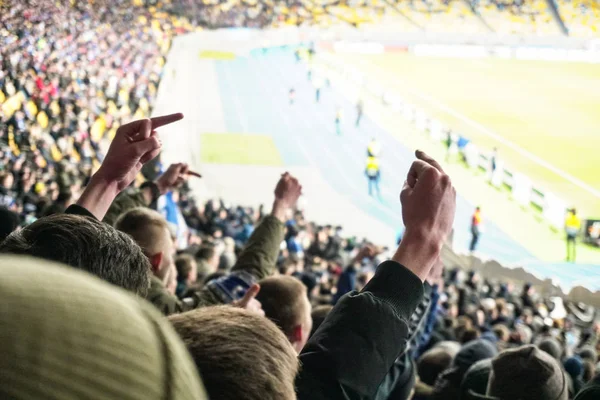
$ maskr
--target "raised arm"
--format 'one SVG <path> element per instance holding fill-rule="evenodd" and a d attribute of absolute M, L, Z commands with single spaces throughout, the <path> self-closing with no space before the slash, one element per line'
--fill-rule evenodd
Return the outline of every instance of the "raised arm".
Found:
<path fill-rule="evenodd" d="M 120 192 L 131 184 L 145 163 L 153 159 L 160 153 L 162 144 L 155 129 L 183 118 L 182 113 L 177 113 L 150 119 L 145 119 L 132 122 L 119 127 L 106 156 L 100 168 L 93 176 L 76 204 L 86 209 L 98 219 L 102 220 L 115 198 Z"/>
<path fill-rule="evenodd" d="M 120 215 L 133 208 L 140 207 L 145 207 L 156 208 L 155 204 L 159 197 L 164 194 L 179 187 L 185 182 L 189 175 L 200 176 L 196 173 L 189 171 L 188 165 L 184 163 L 176 163 L 169 166 L 167 170 L 154 181 L 145 182 L 149 190 L 140 190 L 124 191 L 120 193 L 112 203 L 102 220 L 112 226 Z"/>
<path fill-rule="evenodd" d="M 302 188 L 297 179 L 286 172 L 278 182 L 274 192 L 275 198 L 272 209 L 271 214 L 265 217 L 253 232 L 248 241 L 247 245 L 241 253 L 236 263 L 232 269 L 234 271 L 245 271 L 251 274 L 257 281 L 271 275 L 274 271 L 279 251 L 279 247 L 284 238 L 285 230 L 286 215 L 287 211 L 295 208 L 298 199 L 302 192 Z"/>
<path fill-rule="evenodd" d="M 302 368 L 297 378 L 298 399 L 353 399 L 372 398 L 396 359 L 406 348 L 406 344 L 410 337 L 409 319 L 423 298 L 423 283 L 428 277 L 431 269 L 440 254 L 442 246 L 451 228 L 455 210 L 455 191 L 448 177 L 437 163 L 422 152 L 417 152 L 417 159 L 410 168 L 401 196 L 402 212 L 406 233 L 392 260 L 381 263 L 374 277 L 360 293 L 353 292 L 341 299 L 306 345 L 300 355 Z"/>

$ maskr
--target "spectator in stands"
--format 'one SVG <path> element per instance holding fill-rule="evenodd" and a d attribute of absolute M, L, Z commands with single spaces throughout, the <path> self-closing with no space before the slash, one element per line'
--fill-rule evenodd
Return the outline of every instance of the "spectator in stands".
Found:
<path fill-rule="evenodd" d="M 182 298 L 188 290 L 195 286 L 198 276 L 196 259 L 188 254 L 180 254 L 175 259 L 175 264 L 177 271 L 177 283 L 176 294 L 178 298 Z"/>
<path fill-rule="evenodd" d="M 88 274 L 40 259 L 2 255 L 0 259 L 0 292 L 2 296 L 0 335 L 0 398 L 19 400 L 50 398 L 62 399 L 79 398 L 98 400 L 109 398 L 127 400 L 143 399 L 156 400 L 173 399 L 202 400 L 207 399 L 201 380 L 185 347 L 172 328 L 149 304 Z"/>
<path fill-rule="evenodd" d="M 466 373 L 472 365 L 481 360 L 490 359 L 496 356 L 497 350 L 493 344 L 486 340 L 478 339 L 468 343 L 457 353 L 452 362 L 452 366 L 441 374 L 436 383 L 434 390 L 433 399 L 447 400 L 460 399 L 460 392 L 461 384 Z"/>
<path fill-rule="evenodd" d="M 167 272 L 171 267 L 174 250 L 167 223 L 161 215 L 154 211 L 146 208 L 133 209 L 122 215 L 116 223 L 116 228 L 132 236 L 144 251 L 150 261 L 154 275 L 147 298 L 167 315 L 202 306 L 236 302 L 257 310 L 261 308 L 254 298 L 255 294 L 244 298 L 244 293 L 236 298 L 236 294 L 229 292 L 232 283 L 246 285 L 246 290 L 253 286 L 258 280 L 267 276 L 274 270 L 280 244 L 283 239 L 283 220 L 289 208 L 294 207 L 302 189 L 296 179 L 286 173 L 278 183 L 275 192 L 275 200 L 271 216 L 264 219 L 261 224 L 253 233 L 247 246 L 241 254 L 236 264 L 231 270 L 234 275 L 216 280 L 182 301 L 171 295 L 165 288 Z M 214 256 L 215 267 L 218 265 L 218 257 Z"/>
<path fill-rule="evenodd" d="M 150 284 L 149 267 L 148 262 L 139 246 L 126 235 L 92 218 L 77 215 L 61 214 L 45 217 L 22 229 L 11 234 L 0 245 L 0 252 L 4 253 L 28 255 L 58 262 L 89 272 L 108 282 L 131 291 L 142 296 L 146 295 Z"/>
<path fill-rule="evenodd" d="M 560 361 L 562 357 L 563 351 L 561 344 L 557 340 L 553 338 L 545 338 L 538 344 L 538 348 L 548 354 L 556 360 Z"/>
<path fill-rule="evenodd" d="M 575 400 L 594 400 L 600 397 L 600 374 L 596 374 L 596 376 L 583 388 L 581 392 L 579 392 L 575 398 Z"/>
<path fill-rule="evenodd" d="M 0 243 L 10 234 L 18 228 L 20 224 L 20 220 L 18 214 L 4 207 L 0 207 Z"/>
<path fill-rule="evenodd" d="M 426 399 L 432 397 L 434 385 L 440 374 L 450 366 L 454 355 L 444 348 L 442 347 L 436 347 L 429 350 L 420 357 L 417 363 L 417 368 L 419 380 L 415 388 L 415 400 Z"/>
<path fill-rule="evenodd" d="M 461 384 L 461 392 L 460 399 L 471 400 L 479 399 L 482 396 L 486 394 L 489 378 L 492 368 L 492 363 L 491 359 L 484 359 L 486 360 L 481 360 L 472 365 L 466 372 Z"/>
<path fill-rule="evenodd" d="M 567 373 L 570 378 L 569 381 L 569 391 L 573 396 L 577 394 L 583 387 L 585 383 L 583 380 L 584 367 L 583 360 L 579 356 L 575 355 L 565 360 L 563 364 L 565 372 Z"/>
<path fill-rule="evenodd" d="M 259 293 L 256 298 L 261 304 L 267 318 L 273 322 L 279 327 L 289 340 L 295 350 L 299 353 L 302 349 L 307 341 L 311 331 L 313 323 L 311 314 L 312 308 L 307 295 L 307 289 L 300 280 L 290 276 L 274 276 L 263 279 L 259 283 L 261 288 Z"/>
<path fill-rule="evenodd" d="M 341 298 L 320 327 L 308 341 L 299 356 L 302 368 L 296 380 L 298 399 L 324 399 L 369 396 L 376 392 L 395 362 L 398 354 L 404 354 L 409 337 L 409 320 L 423 299 L 423 284 L 429 277 L 452 225 L 455 206 L 455 192 L 439 164 L 422 152 L 417 152 L 417 160 L 412 164 L 401 197 L 403 217 L 406 228 L 406 234 L 392 260 L 379 265 L 376 274 L 359 293 L 353 293 Z M 369 343 L 370 350 L 365 352 L 357 343 Z M 430 244 L 424 246 L 423 239 Z"/>
<path fill-rule="evenodd" d="M 237 259 L 235 252 L 235 240 L 231 237 L 225 237 L 223 241 L 224 245 L 224 250 L 220 257 L 219 264 L 219 270 L 229 271 L 235 264 Z"/>
<path fill-rule="evenodd" d="M 194 310 L 170 317 L 170 321 L 186 345 L 201 375 L 209 397 L 213 399 L 282 400 L 295 399 L 294 380 L 298 370 L 298 361 L 293 348 L 281 331 L 269 320 L 244 310 L 223 306 Z"/>
<path fill-rule="evenodd" d="M 189 169 L 187 164 L 183 163 L 170 164 L 170 167 L 154 181 L 147 181 L 142 184 L 139 189 L 130 187 L 120 193 L 110 207 L 103 221 L 114 226 L 118 217 L 131 209 L 138 207 L 146 207 L 156 210 L 158 198 L 172 190 L 179 188 L 187 179 L 189 174 Z"/>
<path fill-rule="evenodd" d="M 219 266 L 220 254 L 218 253 L 215 244 L 209 243 L 201 246 L 199 250 L 197 251 L 195 256 L 198 262 L 198 279 L 203 280 L 212 273 L 216 272 Z"/>
<path fill-rule="evenodd" d="M 566 377 L 558 362 L 548 354 L 530 345 L 511 350 L 506 350 L 492 361 L 492 371 L 486 395 L 491 398 L 510 399 L 523 398 L 544 400 L 548 399 L 563 400 L 568 399 L 568 386 Z"/>
<path fill-rule="evenodd" d="M 146 298 L 160 309 L 163 313 L 168 314 L 175 312 L 176 299 L 165 290 L 168 280 L 169 273 L 174 266 L 174 253 L 173 242 L 167 221 L 158 212 L 145 208 L 134 208 L 121 215 L 114 225 L 116 229 L 130 236 L 140 247 L 150 263 L 152 275 L 150 287 Z"/>

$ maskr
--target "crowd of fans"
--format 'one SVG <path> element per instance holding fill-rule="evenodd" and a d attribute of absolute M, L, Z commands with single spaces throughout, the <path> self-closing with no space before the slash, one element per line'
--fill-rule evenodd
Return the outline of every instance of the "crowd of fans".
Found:
<path fill-rule="evenodd" d="M 149 115 L 160 78 L 165 54 L 169 47 L 171 31 L 174 27 L 166 16 L 156 17 L 144 8 L 133 8 L 130 1 L 94 2 L 74 2 L 72 6 L 46 0 L 46 2 L 13 2 L 3 5 L 0 16 L 0 132 L 1 205 L 19 213 L 24 221 L 65 209 L 67 204 L 78 197 L 82 186 L 103 156 L 103 138 L 111 139 L 122 122 Z"/>
<path fill-rule="evenodd" d="M 197 178 L 186 164 L 173 164 L 156 177 L 141 175 L 142 168 L 161 154 L 160 127 L 183 118 L 180 113 L 144 120 L 150 112 L 172 31 L 187 27 L 168 16 L 126 1 L 37 5 L 14 3 L 0 14 L 0 64 L 2 171 L 0 178 L 0 397 L 14 399 L 356 399 L 597 399 L 600 393 L 598 362 L 600 325 L 592 308 L 538 295 L 530 284 L 520 288 L 443 266 L 439 256 L 454 219 L 455 189 L 437 161 L 418 151 L 400 193 L 405 231 L 397 249 L 381 248 L 363 238 L 345 237 L 342 228 L 311 223 L 297 205 L 303 186 L 286 172 L 275 185 L 272 207 L 231 206 L 222 201 L 196 202 L 185 181 Z"/>
<path fill-rule="evenodd" d="M 193 25 L 205 28 L 242 27 L 255 28 L 291 26 L 314 26 L 329 27 L 339 24 L 361 27 L 389 22 L 395 25 L 396 30 L 424 30 L 432 32 L 441 32 L 474 34 L 492 31 L 501 34 L 532 35 L 557 35 L 561 33 L 560 25 L 553 17 L 553 7 L 567 26 L 568 34 L 572 36 L 597 36 L 600 19 L 600 9 L 595 0 L 563 0 L 550 3 L 546 0 L 397 0 L 393 1 L 373 0 L 334 1 L 272 0 L 267 1 L 245 0 L 205 0 L 201 2 L 190 0 L 170 0 L 158 3 L 161 8 L 177 16 L 190 19 Z M 135 0 L 141 5 L 143 1 Z"/>

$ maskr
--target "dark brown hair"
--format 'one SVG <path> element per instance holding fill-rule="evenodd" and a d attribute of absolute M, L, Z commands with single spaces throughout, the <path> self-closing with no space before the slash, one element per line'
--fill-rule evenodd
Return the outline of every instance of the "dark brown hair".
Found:
<path fill-rule="evenodd" d="M 150 282 L 150 265 L 139 246 L 127 235 L 118 231 L 112 227 L 93 218 L 67 214 L 57 214 L 41 218 L 23 229 L 12 233 L 0 245 L 0 253 L 21 254 L 59 262 L 89 272 L 108 282 L 143 296 L 147 293 Z"/>
<path fill-rule="evenodd" d="M 169 317 L 170 321 L 184 342 L 196 364 L 210 399 L 224 400 L 288 400 L 295 399 L 294 381 L 298 368 L 298 361 L 294 350 L 286 337 L 271 321 L 249 311 L 229 306 L 217 306 L 198 309 Z"/>

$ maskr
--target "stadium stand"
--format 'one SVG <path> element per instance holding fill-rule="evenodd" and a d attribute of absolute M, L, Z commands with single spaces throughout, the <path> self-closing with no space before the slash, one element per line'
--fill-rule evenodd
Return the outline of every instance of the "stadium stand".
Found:
<path fill-rule="evenodd" d="M 492 1 L 486 1 L 480 2 L 474 7 L 494 32 L 499 34 L 532 35 L 560 35 L 559 26 L 553 18 L 546 0 L 528 0 L 523 2 L 516 2 L 508 3 Z"/>
<path fill-rule="evenodd" d="M 380 3 L 313 7 L 254 2 L 170 2 L 161 9 L 131 1 L 70 2 L 71 4 L 10 2 L 0 13 L 0 133 L 3 146 L 0 186 L 2 241 L 0 248 L 0 397 L 20 400 L 80 398 L 93 399 L 414 399 L 598 399 L 599 385 L 600 325 L 594 308 L 539 294 L 529 283 L 519 288 L 444 265 L 439 259 L 454 218 L 456 191 L 437 162 L 420 151 L 408 172 L 404 189 L 399 187 L 406 231 L 395 252 L 389 253 L 367 239 L 342 236 L 336 227 L 316 225 L 296 206 L 303 189 L 299 181 L 286 172 L 274 186 L 272 209 L 227 205 L 225 201 L 197 202 L 186 181 L 195 175 L 186 164 L 174 164 L 156 178 L 141 176 L 141 167 L 157 157 L 161 150 L 160 127 L 184 118 L 180 113 L 149 119 L 172 35 L 202 28 L 312 22 L 326 25 L 338 19 L 355 26 L 379 19 L 383 13 Z M 513 10 L 490 13 L 490 21 L 505 19 L 497 31 L 552 33 L 541 2 L 535 1 Z M 447 21 L 472 19 L 473 26 L 482 26 L 461 2 L 451 2 L 400 8 L 432 31 L 447 29 Z M 173 226 L 187 227 L 182 242 Z M 264 308 L 260 304 L 261 283 L 265 287 Z"/>
<path fill-rule="evenodd" d="M 588 0 L 581 1 L 558 1 L 557 4 L 559 11 L 569 30 L 569 35 L 583 37 L 598 36 L 600 29 L 600 6 L 596 1 Z"/>

